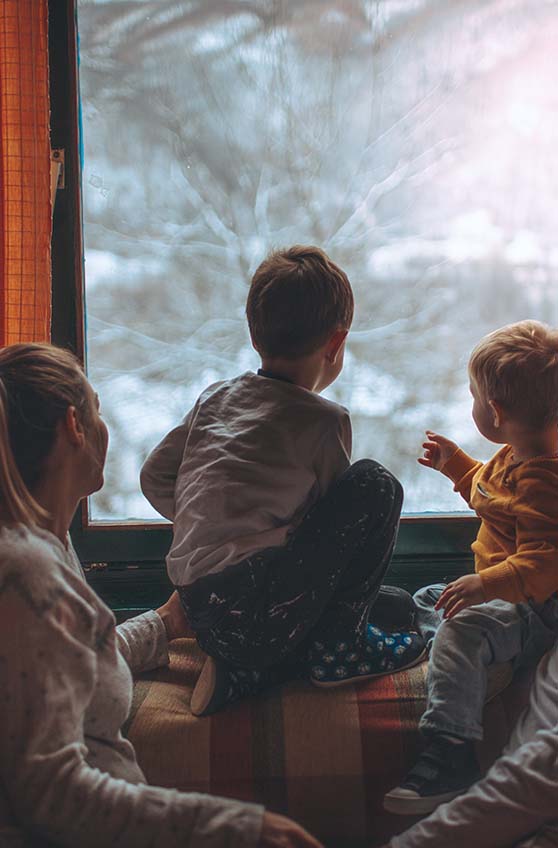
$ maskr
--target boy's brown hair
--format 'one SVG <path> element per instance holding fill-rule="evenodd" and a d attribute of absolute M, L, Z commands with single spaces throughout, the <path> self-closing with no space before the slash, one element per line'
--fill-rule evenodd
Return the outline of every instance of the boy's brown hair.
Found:
<path fill-rule="evenodd" d="M 534 429 L 543 428 L 558 420 L 558 331 L 538 321 L 526 320 L 502 327 L 483 338 L 474 349 L 469 360 L 469 374 L 485 397 L 498 403 L 517 420 Z"/>
<path fill-rule="evenodd" d="M 272 252 L 259 266 L 253 276 L 247 301 L 246 312 L 253 345 L 262 357 L 297 358 L 314 352 L 338 329 L 349 329 L 353 318 L 354 306 L 353 294 L 347 275 L 318 247 L 296 245 L 290 248 Z"/>

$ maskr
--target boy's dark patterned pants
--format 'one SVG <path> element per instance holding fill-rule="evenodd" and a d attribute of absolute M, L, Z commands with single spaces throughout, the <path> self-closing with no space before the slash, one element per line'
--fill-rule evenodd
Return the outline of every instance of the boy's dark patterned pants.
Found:
<path fill-rule="evenodd" d="M 296 668 L 307 664 L 311 645 L 315 640 L 326 645 L 341 639 L 360 645 L 364 638 L 369 610 L 378 592 L 395 545 L 403 497 L 402 486 L 392 474 L 375 461 L 361 460 L 351 466 L 307 514 L 284 546 L 264 550 L 215 574 L 200 578 L 191 585 L 178 588 L 182 603 L 200 646 L 207 654 L 239 668 L 259 670 L 274 666 L 286 668 L 284 677 L 297 676 Z"/>

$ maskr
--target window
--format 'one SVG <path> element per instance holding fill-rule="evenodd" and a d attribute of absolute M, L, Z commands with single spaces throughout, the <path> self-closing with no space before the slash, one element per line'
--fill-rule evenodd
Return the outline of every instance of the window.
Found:
<path fill-rule="evenodd" d="M 518 0 L 374 2 L 359 0 L 230 3 L 79 0 L 77 7 L 80 42 L 79 94 L 82 108 L 82 187 L 88 372 L 100 396 L 112 437 L 105 490 L 90 501 L 91 522 L 155 519 L 138 490 L 138 471 L 145 454 L 210 382 L 257 366 L 242 316 L 250 274 L 270 247 L 299 242 L 320 244 L 350 274 L 358 307 L 344 371 L 328 395 L 352 409 L 356 456 L 373 455 L 393 470 L 406 486 L 406 512 L 439 514 L 464 509 L 447 480 L 415 463 L 425 427 L 436 428 L 482 459 L 493 450 L 476 435 L 471 419 L 466 370 L 468 353 L 484 332 L 527 316 L 558 323 L 558 298 L 553 280 L 558 254 L 553 244 L 552 211 L 558 178 L 554 113 L 558 6 Z M 473 521 L 408 522 L 400 551 L 433 558 L 451 549 L 467 551 Z M 73 319 L 68 309 L 59 333 Z"/>

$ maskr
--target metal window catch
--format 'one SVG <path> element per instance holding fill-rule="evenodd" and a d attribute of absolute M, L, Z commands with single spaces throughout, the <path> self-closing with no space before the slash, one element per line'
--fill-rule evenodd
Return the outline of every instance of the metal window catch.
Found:
<path fill-rule="evenodd" d="M 53 148 L 51 151 L 51 161 L 52 169 L 58 174 L 55 182 L 55 189 L 65 189 L 65 152 L 64 148 Z"/>
<path fill-rule="evenodd" d="M 92 562 L 85 565 L 85 571 L 90 572 L 96 571 L 95 572 L 103 571 L 108 569 L 108 562 Z"/>

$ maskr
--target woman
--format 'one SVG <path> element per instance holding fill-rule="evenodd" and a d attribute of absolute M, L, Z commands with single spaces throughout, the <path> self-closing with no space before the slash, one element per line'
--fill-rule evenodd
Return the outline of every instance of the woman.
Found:
<path fill-rule="evenodd" d="M 142 671 L 168 663 L 167 642 L 183 633 L 186 624 L 174 595 L 158 612 L 149 612 L 115 628 L 114 616 L 89 587 L 68 537 L 68 527 L 80 499 L 101 488 L 109 432 L 99 414 L 98 401 L 73 355 L 49 345 L 24 344 L 0 350 L 0 782 L 0 845 L 15 846 L 153 846 L 203 848 L 319 848 L 319 843 L 295 823 L 250 804 L 147 786 L 130 744 L 119 731 L 130 709 L 132 686 L 131 671 Z"/>

